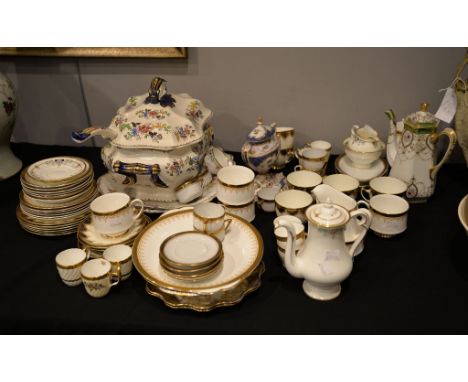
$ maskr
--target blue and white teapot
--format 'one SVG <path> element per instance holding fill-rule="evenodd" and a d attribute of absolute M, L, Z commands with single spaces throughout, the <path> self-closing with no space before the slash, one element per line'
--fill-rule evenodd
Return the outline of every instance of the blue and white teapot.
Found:
<path fill-rule="evenodd" d="M 247 136 L 247 140 L 243 145 L 241 151 L 242 159 L 251 169 L 260 174 L 268 173 L 273 166 L 278 156 L 280 145 L 276 135 L 276 123 L 272 123 L 271 125 L 264 125 L 263 118 L 257 118 L 257 125 Z"/>

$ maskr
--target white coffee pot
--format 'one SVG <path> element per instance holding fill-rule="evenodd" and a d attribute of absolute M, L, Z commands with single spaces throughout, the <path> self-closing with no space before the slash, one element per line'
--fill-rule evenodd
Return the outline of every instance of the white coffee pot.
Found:
<path fill-rule="evenodd" d="M 350 213 L 343 207 L 328 202 L 310 206 L 306 211 L 306 215 L 308 222 L 308 236 L 302 248 L 295 254 L 296 243 L 295 226 L 285 219 L 279 225 L 286 228 L 288 236 L 286 246 L 284 263 L 287 270 L 292 276 L 304 279 L 303 290 L 309 297 L 319 300 L 328 300 L 338 297 L 341 291 L 340 283 L 348 277 L 352 270 L 353 264 L 353 255 L 367 232 L 367 228 L 361 232 L 348 250 L 344 237 L 344 230 L 351 217 L 361 216 L 359 224 L 368 227 L 371 216 L 368 210 L 361 208 Z"/>

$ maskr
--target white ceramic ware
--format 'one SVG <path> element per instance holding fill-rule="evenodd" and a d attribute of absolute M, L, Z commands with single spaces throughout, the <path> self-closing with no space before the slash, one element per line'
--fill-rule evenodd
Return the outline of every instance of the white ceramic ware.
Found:
<path fill-rule="evenodd" d="M 113 275 L 112 270 L 112 266 L 110 262 L 104 259 L 93 259 L 86 262 L 81 268 L 81 278 L 87 293 L 92 297 L 98 298 L 106 296 L 112 287 L 120 283 L 120 271 Z M 117 281 L 112 281 L 113 277 L 115 277 Z"/>
<path fill-rule="evenodd" d="M 211 146 L 208 151 L 205 157 L 204 162 L 208 170 L 211 174 L 216 175 L 219 170 L 224 167 L 235 165 L 235 162 L 233 156 L 224 152 L 221 147 Z"/>
<path fill-rule="evenodd" d="M 217 185 L 216 179 L 212 179 L 211 183 L 203 185 L 203 195 L 189 203 L 180 203 L 175 196 L 175 192 L 173 189 L 174 199 L 170 201 L 161 201 L 152 188 L 138 188 L 139 192 L 135 194 L 135 186 L 130 182 L 129 184 L 129 178 L 121 174 L 108 172 L 100 177 L 97 181 L 98 190 L 102 194 L 113 192 L 122 192 L 127 194 L 133 198 L 136 194 L 140 195 L 145 204 L 145 212 L 152 213 L 164 213 L 164 212 L 183 207 L 189 207 L 202 202 L 207 202 L 212 200 L 216 197 Z"/>
<path fill-rule="evenodd" d="M 387 173 L 388 169 L 388 164 L 385 159 L 380 158 L 373 163 L 369 168 L 360 168 L 356 167 L 350 159 L 346 155 L 342 154 L 336 158 L 335 163 L 335 168 L 338 173 L 350 175 L 359 181 L 361 185 L 366 185 L 372 178 L 383 176 Z"/>
<path fill-rule="evenodd" d="M 276 124 L 274 123 L 268 126 L 263 124 L 263 119 L 258 117 L 256 126 L 247 136 L 247 140 L 243 145 L 241 149 L 242 158 L 246 165 L 259 174 L 266 174 L 274 165 L 277 159 L 280 147 L 280 143 L 275 133 L 276 129 Z"/>
<path fill-rule="evenodd" d="M 321 149 L 304 147 L 302 150 L 298 151 L 298 155 L 299 165 L 295 166 L 296 172 L 298 169 L 303 170 L 313 171 L 321 174 L 327 163 L 328 157 L 327 151 Z"/>
<path fill-rule="evenodd" d="M 193 208 L 193 228 L 196 230 L 207 234 L 216 236 L 220 241 L 224 241 L 225 233 L 232 221 L 231 219 L 226 219 L 225 214 L 225 209 L 222 204 L 208 203 L 201 203 Z"/>
<path fill-rule="evenodd" d="M 339 191 L 344 193 L 354 199 L 356 199 L 360 185 L 359 181 L 351 176 L 344 174 L 333 174 L 323 178 L 323 183 L 328 185 L 334 188 Z"/>
<path fill-rule="evenodd" d="M 306 235 L 303 223 L 298 219 L 293 216 L 286 215 L 275 218 L 273 222 L 274 230 L 274 234 L 276 238 L 277 246 L 285 251 L 288 236 L 286 228 L 281 225 L 282 221 L 288 221 L 294 226 L 295 230 L 295 236 L 296 240 L 295 245 L 295 251 L 301 249 L 304 243 Z"/>
<path fill-rule="evenodd" d="M 96 231 L 105 237 L 118 237 L 126 233 L 136 222 L 143 212 L 144 203 L 138 199 L 131 200 L 129 196 L 123 193 L 110 193 L 100 196 L 91 202 L 90 207 L 92 219 L 92 223 Z M 135 213 L 135 208 L 138 211 Z"/>
<path fill-rule="evenodd" d="M 275 212 L 275 198 L 276 194 L 280 191 L 280 187 L 265 187 L 260 189 L 259 189 L 256 196 L 257 198 L 257 203 L 258 205 L 263 211 L 268 212 Z"/>
<path fill-rule="evenodd" d="M 273 169 L 278 170 L 282 169 L 287 164 L 294 158 L 294 144 L 295 128 L 291 127 L 276 127 L 276 135 L 279 142 L 280 146 L 277 158 L 273 166 Z"/>
<path fill-rule="evenodd" d="M 289 173 L 286 179 L 287 181 L 288 189 L 295 189 L 304 191 L 309 192 L 315 187 L 321 183 L 322 183 L 322 177 L 317 173 L 305 170 L 300 170 Z"/>
<path fill-rule="evenodd" d="M 103 258 L 111 263 L 112 269 L 112 273 L 116 274 L 120 274 L 121 282 L 129 278 L 131 274 L 133 268 L 132 257 L 132 248 L 128 245 L 123 244 L 119 244 L 108 247 L 103 253 Z"/>
<path fill-rule="evenodd" d="M 208 123 L 213 113 L 198 100 L 185 93 L 177 94 L 168 94 L 166 87 L 166 81 L 156 76 L 152 81 L 148 93 L 128 98 L 126 104 L 118 109 L 117 114 L 107 128 L 91 127 L 72 134 L 73 140 L 79 143 L 83 142 L 98 134 L 110 141 L 101 151 L 101 156 L 107 169 L 111 172 L 121 174 L 127 177 L 127 186 L 132 197 L 142 199 L 145 203 L 149 201 L 172 202 L 176 201 L 175 188 L 187 181 L 196 177 L 203 169 L 204 158 L 213 140 L 213 130 Z"/>
<path fill-rule="evenodd" d="M 371 167 L 373 163 L 379 159 L 386 145 L 380 140 L 376 131 L 368 125 L 361 127 L 354 125 L 351 130 L 351 136 L 345 139 L 343 143 L 345 154 L 352 162 L 356 168 L 360 168 L 367 169 Z"/>
<path fill-rule="evenodd" d="M 11 82 L 7 77 L 0 73 L 0 156 L 1 160 L 0 165 L 0 180 L 6 179 L 19 172 L 22 166 L 22 162 L 12 153 L 10 146 L 10 141 L 15 122 L 17 106 L 14 88 Z"/>
<path fill-rule="evenodd" d="M 404 120 L 397 122 L 393 111 L 389 109 L 386 113 L 390 120 L 390 127 L 387 145 L 387 158 L 391 168 L 389 175 L 399 179 L 407 184 L 406 198 L 411 202 L 425 202 L 434 192 L 436 184 L 436 176 L 441 167 L 449 158 L 457 142 L 457 136 L 454 130 L 448 127 L 437 133 L 439 122 L 434 115 L 429 112 L 427 103 L 422 103 L 419 111 L 407 116 Z M 438 164 L 436 145 L 442 135 L 446 136 L 449 141 L 444 155 Z"/>
<path fill-rule="evenodd" d="M 221 269 L 212 276 L 196 283 L 172 278 L 160 266 L 158 253 L 162 242 L 168 237 L 179 232 L 191 230 L 193 226 L 193 212 L 189 210 L 182 210 L 162 216 L 145 229 L 133 245 L 133 258 L 134 266 L 147 282 L 153 285 L 178 291 L 178 293 L 189 293 L 193 295 L 207 295 L 221 290 L 228 289 L 241 282 L 253 272 L 261 262 L 263 254 L 263 242 L 261 236 L 255 228 L 244 220 L 240 219 L 233 215 L 227 214 L 232 221 L 223 243 L 224 260 Z"/>
<path fill-rule="evenodd" d="M 458 215 L 460 222 L 463 226 L 468 236 L 468 193 L 460 202 L 458 208 Z"/>
<path fill-rule="evenodd" d="M 233 205 L 223 204 L 225 208 L 226 212 L 244 219 L 249 222 L 252 222 L 255 218 L 255 200 L 244 205 Z"/>
<path fill-rule="evenodd" d="M 56 266 L 60 277 L 64 283 L 68 286 L 76 286 L 82 283 L 80 273 L 82 265 L 86 262 L 89 257 L 89 252 L 82 249 L 76 248 L 72 248 L 64 250 L 58 253 L 55 259 Z"/>
<path fill-rule="evenodd" d="M 372 179 L 369 183 L 369 185 L 361 188 L 361 194 L 362 198 L 368 201 L 373 195 L 382 194 L 390 194 L 405 197 L 407 189 L 407 185 L 402 181 L 396 178 L 387 176 L 385 177 L 379 177 Z"/>
<path fill-rule="evenodd" d="M 347 212 L 351 214 L 359 208 L 369 208 L 368 202 L 362 201 L 358 201 L 347 195 L 326 184 L 321 184 L 315 188 L 312 192 L 318 204 L 319 203 L 325 203 L 329 201 L 346 209 Z M 364 225 L 355 218 L 351 218 L 345 226 L 344 235 L 345 242 L 348 244 L 353 243 L 361 236 L 362 232 L 366 232 L 369 227 L 370 220 Z M 364 240 L 361 241 L 354 254 L 355 257 L 362 252 L 364 248 Z"/>
<path fill-rule="evenodd" d="M 306 222 L 305 212 L 308 207 L 313 203 L 313 198 L 311 194 L 304 191 L 298 190 L 285 190 L 278 193 L 275 198 L 276 210 L 277 216 L 287 215 L 291 215 L 299 218 L 302 222 Z"/>
<path fill-rule="evenodd" d="M 331 153 L 332 146 L 330 142 L 322 140 L 316 140 L 305 144 L 305 147 L 309 147 L 309 148 L 325 150 L 327 153 L 327 162 L 329 158 Z"/>
<path fill-rule="evenodd" d="M 280 224 L 287 229 L 288 236 L 284 262 L 285 267 L 292 276 L 304 279 L 303 290 L 309 297 L 319 300 L 329 300 L 338 297 L 341 291 L 340 283 L 348 277 L 352 270 L 354 253 L 366 234 L 366 230 L 361 233 L 349 250 L 346 246 L 344 235 L 344 229 L 350 218 L 360 216 L 360 222 L 364 227 L 371 218 L 369 211 L 365 209 L 358 209 L 350 214 L 342 207 L 329 203 L 321 203 L 309 207 L 306 212 L 308 223 L 308 233 L 307 238 L 301 250 L 295 255 L 295 228 L 290 222 L 284 221 Z"/>
<path fill-rule="evenodd" d="M 180 185 L 175 188 L 175 193 L 177 200 L 181 203 L 188 203 L 202 196 L 203 192 L 204 177 L 197 177 L 190 180 Z"/>
<path fill-rule="evenodd" d="M 219 170 L 217 178 L 218 183 L 217 188 L 217 198 L 224 204 L 235 206 L 245 205 L 249 203 L 254 199 L 255 193 L 255 188 L 254 183 L 255 175 L 252 170 L 244 166 L 233 165 L 233 166 L 225 167 Z"/>
<path fill-rule="evenodd" d="M 370 208 L 373 212 L 373 216 L 370 228 L 377 235 L 385 238 L 389 238 L 402 233 L 407 229 L 407 220 L 409 205 L 407 201 L 399 196 L 386 194 L 379 194 L 371 198 L 369 202 Z"/>

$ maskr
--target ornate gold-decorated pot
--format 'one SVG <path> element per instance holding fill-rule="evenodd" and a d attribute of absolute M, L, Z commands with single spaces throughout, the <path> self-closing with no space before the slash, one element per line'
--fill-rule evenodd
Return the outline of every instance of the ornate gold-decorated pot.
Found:
<path fill-rule="evenodd" d="M 111 172 L 123 174 L 130 178 L 128 183 L 134 183 L 131 187 L 133 196 L 145 200 L 150 193 L 152 199 L 166 202 L 177 201 L 175 189 L 202 172 L 204 158 L 212 142 L 213 136 L 212 128 L 208 124 L 213 112 L 206 108 L 201 102 L 187 94 L 171 94 L 167 93 L 165 80 L 157 77 L 152 80 L 148 94 L 130 97 L 124 106 L 120 107 L 107 128 L 93 127 L 72 133 L 73 140 L 79 143 L 84 142 L 97 134 L 110 140 L 103 148 L 101 154 L 105 167 Z"/>

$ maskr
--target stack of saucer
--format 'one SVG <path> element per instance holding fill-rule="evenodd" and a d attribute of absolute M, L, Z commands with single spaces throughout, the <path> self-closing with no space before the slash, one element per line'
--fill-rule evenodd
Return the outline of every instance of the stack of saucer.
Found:
<path fill-rule="evenodd" d="M 143 214 L 136 220 L 134 225 L 124 234 L 118 237 L 114 238 L 105 237 L 101 235 L 95 230 L 90 217 L 87 217 L 79 226 L 77 232 L 77 243 L 79 248 L 90 250 L 91 257 L 98 258 L 102 257 L 105 250 L 111 246 L 122 244 L 132 246 L 135 239 L 138 235 L 151 221 L 149 217 Z"/>
<path fill-rule="evenodd" d="M 61 156 L 41 160 L 29 166 L 22 171 L 20 180 L 23 188 L 19 195 L 19 204 L 16 214 L 19 222 L 23 229 L 31 233 L 43 236 L 58 236 L 70 234 L 76 231 L 78 226 L 85 218 L 89 211 L 89 204 L 98 194 L 92 165 L 88 160 L 76 157 Z"/>
<path fill-rule="evenodd" d="M 174 234 L 165 239 L 161 244 L 159 258 L 161 268 L 172 277 L 183 280 L 197 281 L 211 275 L 219 269 L 222 263 L 223 255 L 222 244 L 217 238 L 197 231 L 186 231 Z"/>

